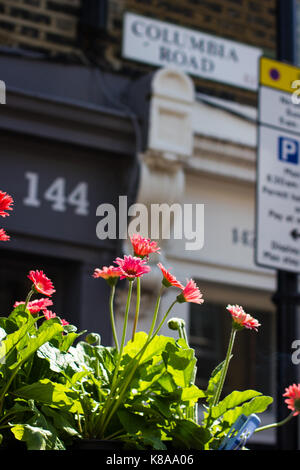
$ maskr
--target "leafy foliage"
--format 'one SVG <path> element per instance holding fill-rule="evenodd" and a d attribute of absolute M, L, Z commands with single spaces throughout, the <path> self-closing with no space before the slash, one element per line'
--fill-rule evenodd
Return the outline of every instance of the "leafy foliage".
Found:
<path fill-rule="evenodd" d="M 0 429 L 9 423 L 12 433 L 16 439 L 25 442 L 28 449 L 47 449 L 64 450 L 74 439 L 87 438 L 121 439 L 125 447 L 142 449 L 151 448 L 159 450 L 168 448 L 201 449 L 216 448 L 240 414 L 262 413 L 273 400 L 253 390 L 235 391 L 219 402 L 217 406 L 212 406 L 212 399 L 222 370 L 223 362 L 213 371 L 206 390 L 200 390 L 195 384 L 196 359 L 193 351 L 183 338 L 177 339 L 156 335 L 150 343 L 146 334 L 142 332 L 137 333 L 133 342 L 129 341 L 124 348 L 117 377 L 114 375 L 117 357 L 116 349 L 80 340 L 74 347 L 74 340 L 80 336 L 74 327 L 70 327 L 65 331 L 57 318 L 44 321 L 38 328 L 36 319 L 19 307 L 7 318 L 0 318 L 1 351 L 5 360 L 0 363 L 0 377 L 2 412 L 0 420 Z M 200 399 L 206 407 L 203 423 L 199 425 L 194 418 L 195 406 Z M 123 398 L 116 408 L 114 398 L 121 393 Z"/>

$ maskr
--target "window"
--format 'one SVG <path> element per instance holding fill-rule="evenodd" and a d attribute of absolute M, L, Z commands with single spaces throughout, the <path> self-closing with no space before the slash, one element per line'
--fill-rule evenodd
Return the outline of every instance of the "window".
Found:
<path fill-rule="evenodd" d="M 258 333 L 244 329 L 237 334 L 233 350 L 233 354 L 223 392 L 227 394 L 234 390 L 256 389 L 264 394 L 273 395 L 274 363 L 273 359 L 275 347 L 275 319 L 272 312 L 255 310 L 254 316 L 261 324 Z M 189 339 L 191 347 L 195 348 L 198 361 L 197 384 L 200 388 L 206 388 L 211 372 L 225 357 L 228 344 L 231 326 L 231 318 L 223 303 L 216 303 L 207 301 L 202 305 L 191 304 L 190 319 L 190 334 Z M 251 313 L 252 309 L 247 309 L 247 305 L 243 305 L 245 311 Z"/>

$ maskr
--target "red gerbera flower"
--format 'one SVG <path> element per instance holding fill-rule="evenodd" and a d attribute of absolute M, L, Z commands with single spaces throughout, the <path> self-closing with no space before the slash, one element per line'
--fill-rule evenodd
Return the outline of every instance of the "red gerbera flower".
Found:
<path fill-rule="evenodd" d="M 162 284 L 166 287 L 170 287 L 172 286 L 177 287 L 183 290 L 184 288 L 184 286 L 177 280 L 175 276 L 170 273 L 161 263 L 158 263 L 157 265 L 160 269 L 162 271 L 163 277 Z"/>
<path fill-rule="evenodd" d="M 294 411 L 293 415 L 296 416 L 300 414 L 300 384 L 296 385 L 297 384 L 293 384 L 286 388 L 284 393 L 283 396 L 288 398 L 284 402 L 288 405 L 288 409 Z"/>
<path fill-rule="evenodd" d="M 36 270 L 36 271 L 31 270 L 29 273 L 28 278 L 33 282 L 33 286 L 36 291 L 42 294 L 47 296 L 51 296 L 55 291 L 54 287 L 51 280 L 41 271 Z"/>
<path fill-rule="evenodd" d="M 13 210 L 11 206 L 13 205 L 13 198 L 5 192 L 0 191 L 0 216 L 5 217 L 9 215 L 6 211 L 11 210 Z"/>
<path fill-rule="evenodd" d="M 29 302 L 27 306 L 27 308 L 31 314 L 36 314 L 41 310 L 46 310 L 49 306 L 53 305 L 53 303 L 50 299 L 46 298 L 40 298 L 42 299 L 37 299 Z M 21 301 L 23 302 L 15 302 L 14 307 L 15 308 L 21 305 L 25 305 L 25 302 Z"/>
<path fill-rule="evenodd" d="M 158 247 L 157 243 L 141 236 L 140 234 L 134 234 L 134 235 L 130 237 L 134 252 L 134 255 L 142 258 L 147 257 L 152 253 L 158 253 L 160 252 L 160 248 Z"/>
<path fill-rule="evenodd" d="M 10 236 L 8 235 L 7 234 L 4 229 L 0 229 L 0 241 L 8 241 L 10 240 Z"/>
<path fill-rule="evenodd" d="M 234 325 L 237 329 L 240 329 L 244 327 L 248 329 L 254 329 L 256 332 L 260 324 L 257 320 L 248 314 L 244 311 L 243 307 L 236 305 L 229 305 L 225 308 L 231 313 Z"/>
<path fill-rule="evenodd" d="M 144 274 L 149 272 L 151 270 L 149 266 L 144 264 L 146 264 L 146 260 L 142 259 L 138 257 L 134 257 L 130 255 L 128 256 L 124 255 L 124 259 L 118 258 L 114 261 L 119 267 L 122 273 L 119 279 L 129 278 L 127 279 L 132 279 L 140 277 Z"/>
<path fill-rule="evenodd" d="M 62 325 L 64 326 L 69 325 L 69 322 L 64 319 L 60 319 Z"/>
<path fill-rule="evenodd" d="M 118 267 L 111 266 L 107 267 L 105 265 L 102 269 L 96 268 L 93 275 L 94 278 L 102 278 L 106 280 L 108 284 L 112 286 L 115 285 L 119 277 L 123 274 L 121 269 Z"/>
<path fill-rule="evenodd" d="M 196 284 L 194 280 L 191 279 L 187 281 L 187 283 L 182 292 L 178 297 L 177 295 L 177 299 L 179 303 L 188 302 L 194 303 L 201 304 L 204 302 L 203 296 Z"/>
<path fill-rule="evenodd" d="M 55 313 L 51 311 L 46 309 L 46 310 L 43 311 L 43 313 L 45 317 L 46 320 L 48 320 L 52 318 L 56 318 L 56 314 Z"/>

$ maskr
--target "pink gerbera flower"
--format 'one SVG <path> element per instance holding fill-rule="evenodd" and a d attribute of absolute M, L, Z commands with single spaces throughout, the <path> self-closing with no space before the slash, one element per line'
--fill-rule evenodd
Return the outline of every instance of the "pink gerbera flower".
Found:
<path fill-rule="evenodd" d="M 0 191 L 0 216 L 5 217 L 9 215 L 6 211 L 11 210 L 13 210 L 11 206 L 13 205 L 13 198 L 5 192 Z"/>
<path fill-rule="evenodd" d="M 152 253 L 158 253 L 160 252 L 160 248 L 158 247 L 157 243 L 141 236 L 140 234 L 135 234 L 130 237 L 130 238 L 134 253 L 134 256 L 140 257 L 142 258 L 147 257 Z"/>
<path fill-rule="evenodd" d="M 238 329 L 240 329 L 244 327 L 248 329 L 252 329 L 256 331 L 260 324 L 257 320 L 248 314 L 244 311 L 243 307 L 236 305 L 228 305 L 226 308 L 231 314 L 233 321 L 234 326 Z"/>
<path fill-rule="evenodd" d="M 56 313 L 55 313 L 50 310 L 47 310 L 47 309 L 43 311 L 43 313 L 45 317 L 46 320 L 48 320 L 52 318 L 56 318 Z"/>
<path fill-rule="evenodd" d="M 161 263 L 158 263 L 157 265 L 160 269 L 162 271 L 163 277 L 162 284 L 166 287 L 170 287 L 172 286 L 177 287 L 183 290 L 184 288 L 184 286 L 177 280 L 175 276 L 170 273 Z"/>
<path fill-rule="evenodd" d="M 284 402 L 288 405 L 288 409 L 294 411 L 293 415 L 296 416 L 300 414 L 300 384 L 296 385 L 297 384 L 293 384 L 286 388 L 284 393 L 283 396 L 288 398 Z"/>
<path fill-rule="evenodd" d="M 36 270 L 36 271 L 31 270 L 29 273 L 28 277 L 33 283 L 33 288 L 38 292 L 42 294 L 47 296 L 51 296 L 55 291 L 54 287 L 51 280 L 41 271 Z"/>
<path fill-rule="evenodd" d="M 36 314 L 40 311 L 42 310 L 46 310 L 49 306 L 53 305 L 53 303 L 50 299 L 46 298 L 40 298 L 42 299 L 37 299 L 32 301 L 28 303 L 27 308 L 31 314 Z M 15 308 L 21 305 L 25 305 L 25 302 L 21 301 L 23 302 L 15 302 L 14 307 Z"/>
<path fill-rule="evenodd" d="M 105 279 L 108 283 L 110 285 L 115 285 L 120 276 L 123 274 L 120 268 L 118 267 L 111 266 L 107 267 L 105 266 L 101 268 L 103 269 L 96 268 L 93 275 L 94 278 L 101 278 Z"/>
<path fill-rule="evenodd" d="M 146 264 L 146 260 L 142 259 L 138 257 L 134 257 L 130 255 L 128 256 L 124 255 L 124 259 L 118 258 L 114 261 L 119 267 L 122 273 L 119 279 L 123 279 L 125 278 L 133 280 L 135 278 L 140 277 L 144 274 L 149 272 L 152 269 Z"/>
<path fill-rule="evenodd" d="M 69 325 L 69 322 L 64 319 L 60 319 L 62 325 L 64 326 Z"/>
<path fill-rule="evenodd" d="M 177 296 L 177 300 L 179 303 L 188 302 L 194 303 L 201 304 L 204 302 L 203 296 L 196 284 L 194 280 L 190 279 L 191 280 L 188 280 L 186 285 L 183 289 L 181 294 Z"/>
<path fill-rule="evenodd" d="M 4 229 L 0 229 L 0 241 L 8 241 L 10 240 L 10 236 L 8 235 L 7 234 Z"/>
<path fill-rule="evenodd" d="M 113 266 L 109 266 L 109 267 L 104 266 L 102 269 L 96 268 L 93 275 L 94 278 L 98 278 L 100 277 L 106 280 L 112 277 L 120 277 L 120 276 L 122 273 L 121 269 Z"/>

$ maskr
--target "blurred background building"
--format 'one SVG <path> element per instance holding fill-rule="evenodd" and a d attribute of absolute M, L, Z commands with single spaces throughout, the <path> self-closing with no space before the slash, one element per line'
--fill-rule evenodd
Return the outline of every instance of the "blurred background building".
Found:
<path fill-rule="evenodd" d="M 29 269 L 43 269 L 56 284 L 55 308 L 63 317 L 85 329 L 99 331 L 106 343 L 111 341 L 106 303 L 107 293 L 105 283 L 91 278 L 94 268 L 109 264 L 126 247 L 121 240 L 99 240 L 96 235 L 97 208 L 100 203 L 113 204 L 118 212 L 120 195 L 128 196 L 128 205 L 138 201 L 150 208 L 150 204 L 204 204 L 204 245 L 202 249 L 188 250 L 183 239 L 158 240 L 162 247 L 162 261 L 182 282 L 191 277 L 196 280 L 205 298 L 204 305 L 182 304 L 171 314 L 184 317 L 190 341 L 199 357 L 198 384 L 205 387 L 210 372 L 223 358 L 227 345 L 230 323 L 225 307 L 228 303 L 241 305 L 262 323 L 259 333 L 245 332 L 238 335 L 228 381 L 230 389 L 257 388 L 264 393 L 273 395 L 276 388 L 276 333 L 275 308 L 271 298 L 276 286 L 275 271 L 260 268 L 254 263 L 256 152 L 257 87 L 258 70 L 243 70 L 244 63 L 265 56 L 276 58 L 278 43 L 278 18 L 275 0 L 165 0 L 0 0 L 0 79 L 5 81 L 7 90 L 6 105 L 1 107 L 0 122 L 1 150 L 0 188 L 15 197 L 15 210 L 4 226 L 11 233 L 12 241 L 1 245 L 0 297 L 3 314 L 7 314 L 14 301 L 24 298 L 27 288 L 26 275 Z M 152 275 L 144 279 L 142 309 L 139 328 L 146 328 L 151 321 L 151 315 L 161 277 L 154 266 Z M 200 65 L 190 58 L 189 71 L 183 51 L 188 32 L 204 33 L 203 39 L 192 35 L 192 46 L 208 59 Z M 214 61 L 225 57 L 228 50 L 232 61 L 232 72 L 221 73 L 213 74 Z M 145 47 L 145 57 L 138 56 L 128 37 L 134 31 L 137 43 Z M 263 447 L 275 445 L 275 433 L 258 435 Z M 158 41 L 164 41 L 159 64 L 150 55 Z M 122 319 L 123 293 L 121 289 L 117 301 L 118 323 Z M 161 312 L 165 311 L 173 297 L 170 291 L 163 298 Z M 177 41 L 178 52 L 173 55 L 167 49 Z M 275 420 L 272 408 L 265 418 L 266 423 Z M 178 221 L 171 220 L 171 230 Z"/>

